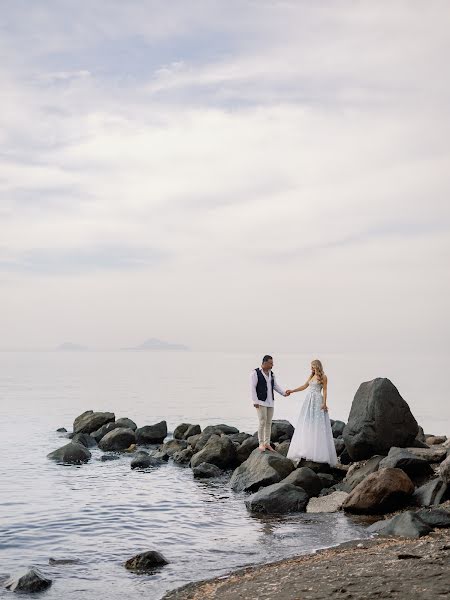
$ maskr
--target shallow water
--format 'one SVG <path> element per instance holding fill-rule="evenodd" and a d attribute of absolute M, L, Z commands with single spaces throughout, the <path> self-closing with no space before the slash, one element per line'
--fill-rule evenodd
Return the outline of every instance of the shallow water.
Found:
<path fill-rule="evenodd" d="M 0 576 L 35 564 L 55 581 L 41 597 L 83 600 L 106 595 L 111 599 L 160 598 L 166 590 L 196 580 L 220 574 L 248 564 L 272 561 L 366 535 L 362 525 L 342 514 L 324 515 L 299 514 L 282 517 L 253 517 L 244 509 L 244 495 L 230 492 L 227 477 L 216 481 L 195 481 L 189 468 L 168 464 L 147 472 L 130 471 L 128 455 L 111 462 L 100 462 L 101 451 L 94 449 L 89 463 L 80 467 L 56 465 L 45 456 L 67 441 L 54 431 L 62 425 L 70 429 L 74 417 L 87 409 L 115 411 L 117 417 L 130 416 L 141 426 L 166 419 L 171 430 L 182 421 L 206 424 L 226 422 L 253 434 L 257 422 L 248 398 L 248 376 L 256 357 L 232 355 L 125 353 L 0 353 Z M 331 417 L 346 419 L 352 398 L 360 381 L 380 375 L 390 376 L 427 430 L 445 434 L 449 421 L 448 408 L 440 404 L 443 390 L 426 388 L 429 402 L 421 404 L 418 378 L 409 390 L 406 363 L 392 375 L 385 373 L 382 361 L 377 367 L 346 357 L 328 357 L 328 374 L 334 383 L 330 395 Z M 171 563 L 152 575 L 134 575 L 123 568 L 124 561 L 138 552 L 158 548 Z M 277 357 L 279 380 L 291 387 L 303 382 L 307 357 L 291 356 Z M 276 416 L 294 421 L 301 395 L 292 400 L 279 398 Z M 49 566 L 48 558 L 80 559 L 78 564 Z M 0 598 L 10 594 L 0 589 Z"/>

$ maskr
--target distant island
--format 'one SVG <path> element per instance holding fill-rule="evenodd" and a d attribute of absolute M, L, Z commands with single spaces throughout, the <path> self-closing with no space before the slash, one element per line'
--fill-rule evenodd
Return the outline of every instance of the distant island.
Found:
<path fill-rule="evenodd" d="M 123 348 L 123 350 L 132 351 L 187 351 L 190 349 L 186 346 L 181 344 L 177 344 L 171 343 L 154 338 L 150 338 L 142 343 L 143 344 L 133 347 L 127 348 Z"/>
<path fill-rule="evenodd" d="M 63 351 L 76 352 L 87 351 L 88 349 L 87 347 L 69 342 L 67 342 L 60 344 L 56 349 L 56 351 Z"/>

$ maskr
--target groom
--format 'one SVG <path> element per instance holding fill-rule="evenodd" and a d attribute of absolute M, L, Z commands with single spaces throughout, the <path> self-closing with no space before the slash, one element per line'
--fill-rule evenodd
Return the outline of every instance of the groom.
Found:
<path fill-rule="evenodd" d="M 257 410 L 259 425 L 258 430 L 259 450 L 262 451 L 266 450 L 275 451 L 270 444 L 271 428 L 274 409 L 274 391 L 284 396 L 288 396 L 289 392 L 281 388 L 278 384 L 272 371 L 273 363 L 273 358 L 269 355 L 265 355 L 262 360 L 261 367 L 252 371 L 251 376 L 251 392 L 253 404 Z"/>

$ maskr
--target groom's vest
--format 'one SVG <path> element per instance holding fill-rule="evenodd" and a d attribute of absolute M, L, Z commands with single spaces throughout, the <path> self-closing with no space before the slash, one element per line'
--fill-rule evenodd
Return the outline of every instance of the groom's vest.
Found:
<path fill-rule="evenodd" d="M 263 402 L 267 401 L 268 392 L 266 379 L 262 373 L 260 368 L 256 368 L 255 370 L 257 374 L 257 378 L 256 392 L 258 400 Z M 272 391 L 272 396 L 274 399 L 274 387 L 275 377 L 272 371 L 271 383 Z"/>

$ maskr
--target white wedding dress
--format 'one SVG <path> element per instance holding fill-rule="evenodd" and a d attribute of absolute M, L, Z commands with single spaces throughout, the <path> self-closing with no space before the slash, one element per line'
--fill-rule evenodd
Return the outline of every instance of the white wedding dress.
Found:
<path fill-rule="evenodd" d="M 337 461 L 337 457 L 328 412 L 321 409 L 323 401 L 322 390 L 322 384 L 316 381 L 310 381 L 308 391 L 300 412 L 295 431 L 288 452 L 287 457 L 293 461 L 297 461 L 303 458 L 317 462 L 326 463 L 332 466 L 336 465 Z"/>

